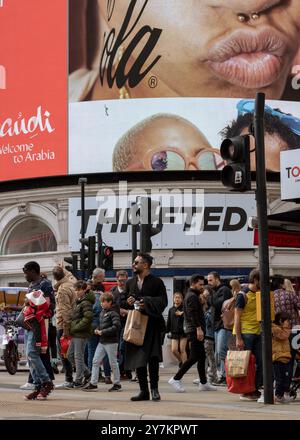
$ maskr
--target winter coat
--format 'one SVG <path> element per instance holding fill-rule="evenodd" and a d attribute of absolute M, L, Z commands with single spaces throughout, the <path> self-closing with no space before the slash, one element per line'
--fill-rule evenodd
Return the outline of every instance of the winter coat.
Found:
<path fill-rule="evenodd" d="M 149 316 L 143 346 L 137 346 L 126 342 L 125 361 L 125 370 L 133 370 L 137 368 L 146 366 L 151 358 L 156 357 L 162 362 L 162 333 L 165 332 L 165 322 L 162 314 L 168 303 L 165 285 L 161 279 L 149 274 L 144 279 L 141 291 L 138 287 L 137 282 L 137 276 L 127 282 L 126 287 L 126 298 L 133 296 L 138 300 L 143 298 L 144 304 L 142 313 L 143 313 Z"/>
<path fill-rule="evenodd" d="M 190 288 L 187 292 L 184 299 L 184 308 L 185 330 L 186 334 L 195 334 L 198 327 L 200 327 L 205 335 L 206 326 L 202 305 L 199 300 L 199 291 L 195 289 Z"/>
<path fill-rule="evenodd" d="M 289 339 L 290 332 L 290 328 L 281 326 L 272 323 L 272 358 L 273 362 L 275 361 L 280 362 L 285 364 L 289 362 L 291 358 L 291 353 Z"/>
<path fill-rule="evenodd" d="M 76 300 L 76 304 L 73 313 L 71 323 L 71 327 L 70 332 L 71 336 L 78 338 L 89 338 L 92 334 L 92 324 L 93 312 L 92 308 L 95 301 L 95 296 L 92 291 L 88 291 L 82 298 Z"/>
<path fill-rule="evenodd" d="M 166 332 L 171 334 L 171 338 L 174 339 L 179 339 L 185 336 L 183 328 L 184 319 L 184 315 L 178 316 L 176 314 L 177 311 L 182 312 L 183 310 L 183 304 L 178 307 L 172 306 L 169 310 L 168 315 Z"/>
<path fill-rule="evenodd" d="M 63 332 L 68 334 L 70 330 L 71 320 L 76 300 L 76 294 L 74 288 L 74 283 L 69 278 L 65 276 L 55 284 L 54 288 L 56 292 L 55 294 L 56 306 L 56 326 L 59 330 L 63 330 Z"/>
<path fill-rule="evenodd" d="M 214 331 L 212 307 L 211 307 L 204 313 L 206 326 L 205 339 L 215 340 L 214 339 Z"/>
<path fill-rule="evenodd" d="M 112 309 L 102 309 L 100 316 L 100 323 L 98 329 L 102 331 L 102 335 L 99 337 L 99 341 L 103 344 L 111 344 L 119 342 L 119 333 L 121 325 L 120 320 L 120 316 L 115 310 L 111 308 Z"/>
<path fill-rule="evenodd" d="M 220 328 L 224 328 L 223 323 L 222 316 L 222 306 L 224 301 L 231 298 L 232 296 L 232 292 L 227 286 L 220 284 L 215 290 L 213 294 L 211 299 L 211 303 L 214 308 L 214 330 L 216 331 L 222 329 Z"/>

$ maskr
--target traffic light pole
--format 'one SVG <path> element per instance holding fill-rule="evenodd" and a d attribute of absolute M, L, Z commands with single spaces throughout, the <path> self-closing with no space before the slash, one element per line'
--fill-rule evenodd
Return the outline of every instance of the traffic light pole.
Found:
<path fill-rule="evenodd" d="M 80 266 L 81 278 L 85 278 L 84 277 L 85 268 L 84 270 L 85 253 L 85 246 L 84 242 L 85 234 L 85 185 L 87 182 L 87 178 L 80 177 L 77 183 L 81 185 L 81 239 L 80 260 Z"/>
<path fill-rule="evenodd" d="M 259 258 L 260 280 L 261 298 L 262 320 L 262 348 L 263 370 L 264 394 L 264 404 L 274 404 L 273 395 L 272 358 L 271 312 L 270 305 L 269 263 L 268 230 L 267 205 L 266 175 L 265 162 L 264 127 L 264 117 L 265 95 L 262 93 L 257 93 L 256 97 L 254 119 L 254 125 L 256 160 L 256 196 L 259 240 Z"/>

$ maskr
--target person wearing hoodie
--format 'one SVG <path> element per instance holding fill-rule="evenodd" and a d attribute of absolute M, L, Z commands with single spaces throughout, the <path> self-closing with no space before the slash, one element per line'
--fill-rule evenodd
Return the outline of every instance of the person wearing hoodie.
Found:
<path fill-rule="evenodd" d="M 289 338 L 291 332 L 290 323 L 290 317 L 288 313 L 282 311 L 276 313 L 274 322 L 272 325 L 272 350 L 273 370 L 275 382 L 275 403 L 288 403 L 290 400 L 289 394 L 290 382 L 290 370 L 291 352 Z"/>
<path fill-rule="evenodd" d="M 71 321 L 70 333 L 72 339 L 69 351 L 69 358 L 70 362 L 74 358 L 76 370 L 74 385 L 73 382 L 71 388 L 80 388 L 88 382 L 91 376 L 90 370 L 89 370 L 84 361 L 85 348 L 88 340 L 92 333 L 93 305 L 95 301 L 95 294 L 90 290 L 88 290 L 88 286 L 86 282 L 82 280 L 78 280 L 74 286 L 77 298 Z"/>
<path fill-rule="evenodd" d="M 221 283 L 220 275 L 215 271 L 209 273 L 207 277 L 208 285 L 214 289 L 214 292 L 211 299 L 211 304 L 213 308 L 214 316 L 215 347 L 215 353 L 218 370 L 219 379 L 216 385 L 226 385 L 225 360 L 227 352 L 228 346 L 228 340 L 231 335 L 231 331 L 224 328 L 222 317 L 222 306 L 224 302 L 232 297 L 232 292 L 228 287 Z"/>

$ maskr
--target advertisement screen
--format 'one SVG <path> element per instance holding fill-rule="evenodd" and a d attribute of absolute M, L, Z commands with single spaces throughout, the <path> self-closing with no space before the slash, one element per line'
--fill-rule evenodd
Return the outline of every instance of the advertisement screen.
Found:
<path fill-rule="evenodd" d="M 69 88 L 70 110 L 70 173 L 79 173 L 82 167 L 90 172 L 113 171 L 220 170 L 225 165 L 219 153 L 220 144 L 224 138 L 248 133 L 253 119 L 254 99 L 258 91 L 265 93 L 267 101 L 265 122 L 266 166 L 268 171 L 280 172 L 280 151 L 300 148 L 300 77 L 299 38 L 300 2 L 260 2 L 261 10 L 253 11 L 252 2 L 235 1 L 151 0 L 96 0 L 85 2 L 73 0 L 70 12 L 70 29 L 81 29 L 70 42 L 70 65 Z M 252 170 L 255 170 L 255 155 L 252 154 Z M 82 157 L 82 151 L 91 153 Z"/>
<path fill-rule="evenodd" d="M 298 0 L 278 1 L 202 0 L 198 2 L 191 0 L 54 0 L 48 3 L 37 0 L 0 0 L 0 181 L 32 177 L 86 173 L 191 170 L 221 170 L 224 164 L 219 151 L 222 139 L 248 133 L 253 119 L 254 101 L 257 92 L 264 92 L 266 96 L 265 126 L 266 166 L 268 171 L 280 172 L 280 152 L 300 148 L 300 4 Z M 251 167 L 255 170 L 254 152 Z"/>
<path fill-rule="evenodd" d="M 0 181 L 35 177 L 68 174 L 67 115 L 68 105 L 67 84 L 67 52 L 67 2 L 63 0 L 42 1 L 38 0 L 0 0 L 0 160 Z"/>

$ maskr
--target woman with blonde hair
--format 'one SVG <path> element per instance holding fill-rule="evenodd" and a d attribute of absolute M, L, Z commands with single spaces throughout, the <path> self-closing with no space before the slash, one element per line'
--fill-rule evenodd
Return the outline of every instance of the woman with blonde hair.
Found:
<path fill-rule="evenodd" d="M 236 298 L 237 294 L 241 291 L 241 286 L 240 282 L 236 279 L 232 279 L 229 284 L 230 284 L 231 289 L 233 297 Z"/>
<path fill-rule="evenodd" d="M 286 278 L 284 279 L 284 283 L 283 285 L 285 290 L 289 292 L 295 293 L 295 290 L 291 281 L 289 280 L 291 279 Z"/>

